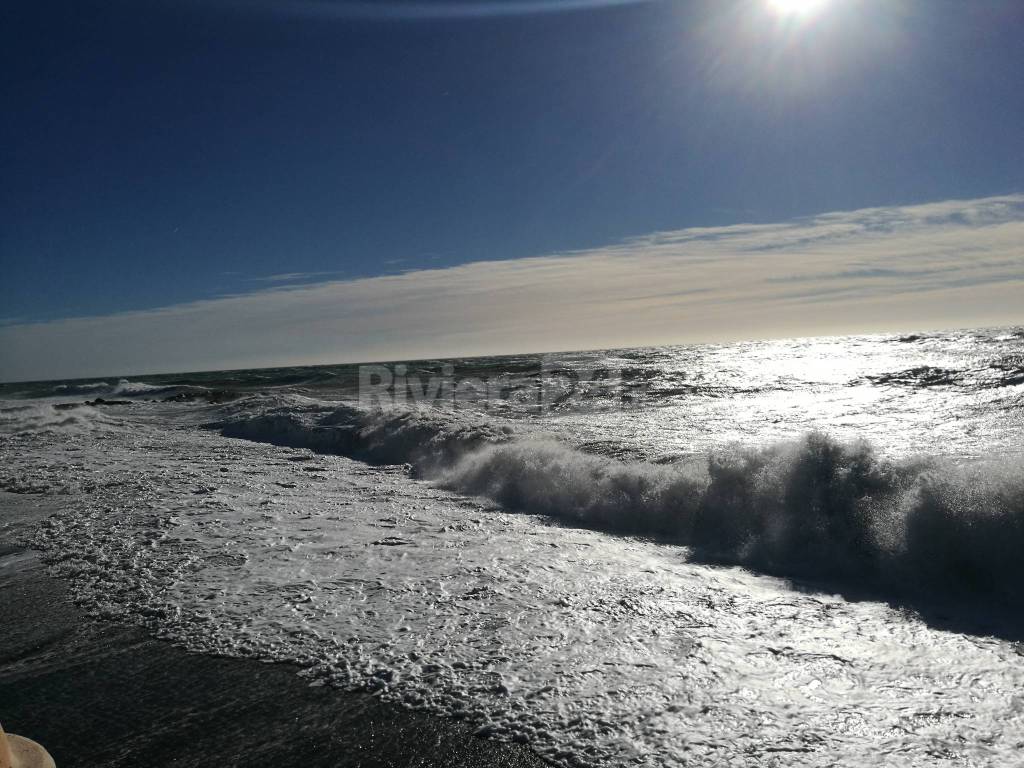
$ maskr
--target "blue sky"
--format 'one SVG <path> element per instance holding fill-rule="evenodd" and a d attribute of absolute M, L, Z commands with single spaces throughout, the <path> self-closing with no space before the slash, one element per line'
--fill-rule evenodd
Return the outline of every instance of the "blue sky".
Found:
<path fill-rule="evenodd" d="M 300 286 L 365 285 L 367 277 L 604 252 L 655 234 L 738 225 L 788 225 L 822 214 L 1004 198 L 1024 192 L 1024 88 L 1024 4 L 1011 0 L 823 0 L 813 14 L 780 14 L 769 0 L 622 3 L 494 2 L 380 5 L 308 1 L 28 0 L 3 4 L 0 16 L 4 116 L 0 123 L 0 378 L 83 373 L 2 358 L 59 321 L 155 310 Z M 369 346 L 362 337 L 326 350 L 314 344 L 295 358 L 354 359 L 404 351 L 402 345 Z M 686 337 L 669 317 L 622 331 L 637 344 Z M 956 326 L 979 318 L 949 310 L 947 323 L 924 307 L 918 321 Z M 804 253 L 805 264 L 786 263 L 795 275 L 817 272 L 820 254 Z M 193 367 L 219 367 L 197 337 Z M 690 272 L 668 272 L 678 291 L 686 291 Z M 105 361 L 119 370 L 140 371 L 127 356 Z M 567 327 L 560 339 L 602 342 Z M 495 352 L 513 343 L 497 328 L 492 338 Z M 451 338 L 424 352 L 461 350 Z M 800 332 L 799 322 L 786 320 L 777 332 Z M 1020 254 L 999 240 L 1003 261 Z M 807 316 L 805 333 L 819 332 L 816 318 Z M 915 317 L 893 317 L 890 324 L 914 324 Z"/>

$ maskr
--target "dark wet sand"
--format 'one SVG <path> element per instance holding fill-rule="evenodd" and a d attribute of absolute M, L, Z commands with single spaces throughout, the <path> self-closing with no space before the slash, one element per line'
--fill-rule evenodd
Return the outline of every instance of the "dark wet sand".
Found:
<path fill-rule="evenodd" d="M 48 576 L 36 553 L 17 543 L 36 521 L 49 514 L 44 497 L 0 493 L 0 721 L 8 731 L 28 736 L 48 747 L 59 768 L 123 766 L 129 768 L 252 766 L 359 766 L 527 768 L 544 764 L 525 748 L 478 739 L 461 723 L 387 705 L 369 696 L 309 687 L 293 666 L 195 655 L 150 638 L 139 628 L 90 620 L 71 602 L 66 583 Z"/>

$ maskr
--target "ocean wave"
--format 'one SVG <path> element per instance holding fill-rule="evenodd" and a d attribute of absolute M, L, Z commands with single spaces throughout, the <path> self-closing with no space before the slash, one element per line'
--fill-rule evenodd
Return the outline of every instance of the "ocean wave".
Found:
<path fill-rule="evenodd" d="M 52 394 L 57 396 L 100 395 L 135 396 L 157 394 L 173 389 L 179 389 L 179 387 L 171 387 L 144 383 L 121 378 L 115 383 L 104 381 L 81 383 L 69 383 L 59 384 L 53 387 Z"/>
<path fill-rule="evenodd" d="M 468 414 L 451 414 L 428 408 L 420 410 L 376 411 L 346 405 L 328 408 L 320 401 L 292 396 L 273 399 L 254 397 L 241 401 L 225 411 L 235 414 L 210 426 L 226 436 L 341 455 L 376 464 L 409 464 L 421 475 L 432 476 L 465 455 L 484 446 L 509 440 L 515 433 L 514 427 Z M 253 405 L 264 406 L 258 414 L 250 413 Z"/>
<path fill-rule="evenodd" d="M 989 389 L 1018 386 L 1024 383 L 1024 358 L 1020 355 L 1009 355 L 980 367 L 960 369 L 954 369 L 925 365 L 893 372 L 867 376 L 852 383 L 857 384 L 865 382 L 877 385 L 895 386 L 913 388 L 925 388 L 945 386 L 973 389 Z"/>
<path fill-rule="evenodd" d="M 665 466 L 621 462 L 584 454 L 558 443 L 529 441 L 493 447 L 465 457 L 438 478 L 443 485 L 463 492 L 487 496 L 508 507 L 551 515 L 601 529 L 674 539 L 718 559 L 781 575 L 850 580 L 903 593 L 982 594 L 1017 603 L 1024 583 L 1024 564 L 1018 555 L 1024 545 L 1024 479 L 1019 460 L 958 465 L 938 458 L 899 462 L 885 460 L 867 442 L 845 444 L 817 432 L 796 441 L 767 448 L 736 448 L 711 454 L 704 461 Z"/>
<path fill-rule="evenodd" d="M 58 405 L 33 403 L 25 405 L 8 405 L 0 408 L 0 433 L 9 435 L 54 432 L 84 432 L 121 425 L 121 421 L 87 404 L 72 409 L 62 408 Z"/>
<path fill-rule="evenodd" d="M 106 381 L 98 381 L 98 382 L 58 384 L 52 388 L 51 393 L 62 396 L 76 395 L 107 394 L 112 390 L 112 385 Z"/>
<path fill-rule="evenodd" d="M 311 401 L 299 411 L 282 405 L 268 413 L 246 414 L 245 409 L 212 426 L 227 436 L 344 455 L 373 463 L 410 465 L 417 475 L 456 492 L 487 497 L 509 509 L 547 515 L 573 524 L 615 532 L 661 538 L 693 547 L 701 555 L 779 575 L 842 580 L 907 595 L 984 596 L 1017 605 L 1023 601 L 1024 559 L 1024 478 L 1020 458 L 964 463 L 934 457 L 900 461 L 883 458 L 868 442 L 842 442 L 821 433 L 810 433 L 798 440 L 767 447 L 734 447 L 673 464 L 622 461 L 586 452 L 549 437 L 478 417 L 434 411 L 370 411 L 348 406 L 328 411 Z"/>
<path fill-rule="evenodd" d="M 223 389 L 213 389 L 198 384 L 180 383 L 164 383 L 154 384 L 129 380 L 123 378 L 114 383 L 106 381 L 83 383 L 67 383 L 59 384 L 41 395 L 45 397 L 55 397 L 66 398 L 75 396 L 110 397 L 149 400 L 158 400 L 166 402 L 188 402 L 203 400 L 213 403 L 219 403 L 234 399 L 240 395 L 236 391 Z"/>

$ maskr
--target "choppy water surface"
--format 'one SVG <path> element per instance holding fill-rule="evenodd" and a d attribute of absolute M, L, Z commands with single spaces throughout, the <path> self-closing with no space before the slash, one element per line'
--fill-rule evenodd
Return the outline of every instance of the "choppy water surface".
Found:
<path fill-rule="evenodd" d="M 6 385 L 0 391 L 0 488 L 54 496 L 64 508 L 38 534 L 37 543 L 95 613 L 146 623 L 163 636 L 199 651 L 298 661 L 314 683 L 371 690 L 388 699 L 472 722 L 484 735 L 521 741 L 556 763 L 568 765 L 860 765 L 879 758 L 900 765 L 1013 765 L 1024 743 L 1024 669 L 1013 629 L 1024 581 L 1024 480 L 1021 437 L 1024 408 L 1024 332 L 1001 329 L 925 336 L 842 338 L 451 362 L 453 383 L 505 379 L 498 399 L 468 388 L 441 403 L 370 408 L 358 401 L 359 370 L 351 366 Z M 441 361 L 422 361 L 403 368 L 409 379 L 442 370 Z"/>

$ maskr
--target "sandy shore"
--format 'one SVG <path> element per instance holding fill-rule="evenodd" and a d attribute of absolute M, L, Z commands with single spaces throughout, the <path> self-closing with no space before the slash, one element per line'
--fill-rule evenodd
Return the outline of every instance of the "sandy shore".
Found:
<path fill-rule="evenodd" d="M 66 584 L 48 576 L 37 554 L 20 543 L 35 523 L 53 511 L 45 497 L 0 493 L 0 721 L 8 730 L 28 736 L 47 746 L 60 768 L 191 766 L 197 768 L 228 766 L 465 766 L 522 768 L 544 764 L 525 748 L 478 739 L 463 725 L 379 702 L 372 697 L 309 687 L 292 666 L 194 655 L 149 637 L 138 628 L 89 620 L 71 601 Z"/>

